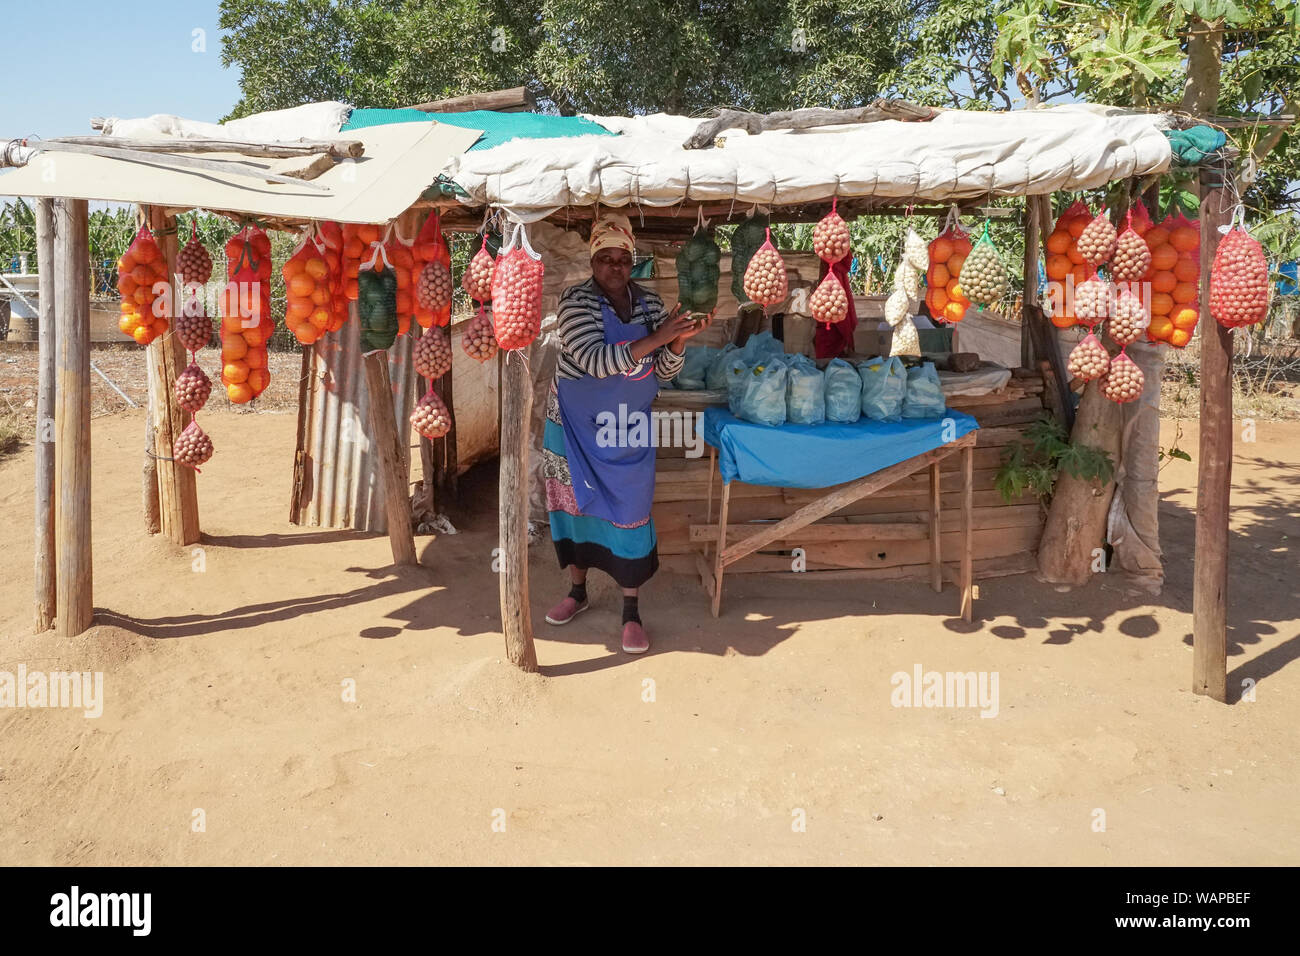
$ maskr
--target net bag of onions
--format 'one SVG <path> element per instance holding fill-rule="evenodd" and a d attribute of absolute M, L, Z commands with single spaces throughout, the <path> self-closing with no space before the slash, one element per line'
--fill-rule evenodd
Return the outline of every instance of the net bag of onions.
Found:
<path fill-rule="evenodd" d="M 1260 323 L 1266 318 L 1269 304 L 1269 277 L 1267 261 L 1261 244 L 1241 228 L 1232 228 L 1219 242 L 1211 268 L 1210 281 L 1210 313 L 1221 326 L 1232 328 Z"/>
<path fill-rule="evenodd" d="M 201 297 L 186 297 L 182 302 L 180 314 L 174 319 L 174 333 L 187 351 L 193 353 L 209 344 L 212 337 L 212 320 L 207 314 Z"/>
<path fill-rule="evenodd" d="M 1104 207 L 1085 227 L 1078 237 L 1077 243 L 1079 252 L 1086 263 L 1094 268 L 1109 261 L 1116 249 L 1117 235 L 1115 228 L 1110 221 L 1106 210 Z"/>
<path fill-rule="evenodd" d="M 495 337 L 500 348 L 509 351 L 519 349 L 531 344 L 540 331 L 542 315 L 542 297 L 544 268 L 539 255 L 534 251 L 529 243 L 525 226 L 517 223 L 508 243 L 497 260 L 492 279 L 491 295 Z"/>
<path fill-rule="evenodd" d="M 205 405 L 211 393 L 211 381 L 198 364 L 193 362 L 176 377 L 174 384 L 174 392 L 178 405 L 184 410 L 195 413 Z"/>
<path fill-rule="evenodd" d="M 981 309 L 986 309 L 999 302 L 1006 293 L 1009 286 L 1008 276 L 989 234 L 989 225 L 986 221 L 980 238 L 962 264 L 958 277 L 964 296 Z"/>
<path fill-rule="evenodd" d="M 1099 385 L 1102 392 L 1106 397 L 1119 404 L 1129 403 L 1140 397 L 1144 384 L 1144 375 L 1139 367 L 1122 351 L 1110 363 L 1108 369 L 1101 378 Z"/>
<path fill-rule="evenodd" d="M 825 324 L 832 324 L 845 320 L 848 310 L 848 300 L 843 286 L 834 272 L 828 270 L 809 299 L 809 310 L 815 320 Z"/>
<path fill-rule="evenodd" d="M 731 286 L 733 294 L 742 306 L 750 301 L 744 290 L 744 277 L 749 263 L 753 256 L 764 243 L 769 225 L 769 217 L 765 214 L 760 214 L 752 210 L 733 232 L 731 242 L 731 267 L 732 277 Z"/>
<path fill-rule="evenodd" d="M 812 240 L 814 252 L 824 261 L 831 265 L 839 262 L 850 254 L 851 240 L 849 227 L 837 212 L 837 198 L 833 198 L 831 211 L 818 222 L 814 228 Z"/>
<path fill-rule="evenodd" d="M 178 462 L 198 470 L 199 466 L 205 464 L 212 456 L 214 451 L 212 441 L 193 419 L 178 435 L 173 444 L 173 458 Z"/>
<path fill-rule="evenodd" d="M 1088 279 L 1074 289 L 1073 311 L 1079 322 L 1092 328 L 1112 315 L 1115 296 L 1114 286 L 1109 282 L 1102 279 L 1094 272 Z"/>
<path fill-rule="evenodd" d="M 479 311 L 475 317 L 465 328 L 462 334 L 462 347 L 466 354 L 477 361 L 484 362 L 494 357 L 499 349 L 495 337 L 492 322 L 480 305 Z"/>
<path fill-rule="evenodd" d="M 432 440 L 443 437 L 451 430 L 451 416 L 445 404 L 439 396 L 431 388 L 415 406 L 410 417 L 411 424 L 419 435 Z"/>
<path fill-rule="evenodd" d="M 415 264 L 413 274 L 413 292 L 415 299 L 415 319 L 422 328 L 444 327 L 450 324 L 454 285 L 452 279 L 450 250 L 441 233 L 439 213 L 435 210 L 426 219 L 413 245 Z"/>
<path fill-rule="evenodd" d="M 431 328 L 423 332 L 415 342 L 412 351 L 413 366 L 419 375 L 431 380 L 437 379 L 451 370 L 453 357 L 450 342 L 446 332 L 439 328 Z"/>
<path fill-rule="evenodd" d="M 1120 282 L 1136 282 L 1144 278 L 1150 267 L 1151 261 L 1151 252 L 1145 240 L 1133 227 L 1134 213 L 1131 208 L 1127 215 L 1127 224 L 1123 233 L 1117 238 L 1111 261 L 1111 278 Z"/>
<path fill-rule="evenodd" d="M 489 250 L 485 233 L 479 251 L 472 257 L 462 278 L 462 288 L 473 300 L 481 303 L 491 301 L 496 260 Z"/>
<path fill-rule="evenodd" d="M 959 282 L 959 277 L 967 257 L 973 249 L 967 233 L 960 225 L 955 207 L 949 214 L 943 231 L 928 245 L 928 259 L 926 303 L 932 317 L 948 323 L 961 322 L 971 303 Z"/>
<path fill-rule="evenodd" d="M 162 253 L 148 228 L 141 226 L 128 249 L 118 261 L 118 287 L 121 298 L 119 330 L 142 345 L 147 345 L 168 330 L 168 297 L 164 291 L 168 286 L 167 266 Z"/>
<path fill-rule="evenodd" d="M 684 243 L 676 258 L 679 303 L 690 312 L 707 315 L 713 311 L 717 304 L 720 275 L 721 251 L 701 219 L 690 239 Z"/>
<path fill-rule="evenodd" d="M 328 331 L 333 314 L 331 303 L 332 297 L 328 264 L 325 257 L 324 243 L 313 235 L 314 229 L 310 227 L 282 268 L 286 298 L 285 320 L 288 327 L 300 344 L 310 345 Z"/>
<path fill-rule="evenodd" d="M 1067 368 L 1072 377 L 1085 382 L 1091 382 L 1104 374 L 1109 364 L 1109 356 L 1105 348 L 1091 331 L 1086 337 L 1077 344 L 1068 357 Z"/>
<path fill-rule="evenodd" d="M 765 241 L 751 258 L 744 273 L 744 292 L 749 300 L 765 308 L 784 302 L 788 294 L 788 289 L 785 265 L 779 253 L 770 242 L 770 228 L 765 230 Z"/>
<path fill-rule="evenodd" d="M 197 215 L 192 222 L 192 233 L 190 239 L 177 255 L 177 269 L 185 286 L 204 285 L 210 280 L 213 270 L 213 263 L 210 255 L 197 237 Z"/>
<path fill-rule="evenodd" d="M 1113 314 L 1108 324 L 1108 329 L 1111 339 L 1121 346 L 1127 346 L 1142 337 L 1150 322 L 1150 315 L 1143 301 L 1139 283 L 1121 283 L 1115 303 Z"/>
<path fill-rule="evenodd" d="M 270 384 L 266 346 L 274 332 L 270 299 L 272 263 L 269 239 L 261 228 L 249 225 L 227 241 L 226 248 L 228 281 L 221 295 L 222 381 L 232 404 L 244 404 L 259 395 Z"/>

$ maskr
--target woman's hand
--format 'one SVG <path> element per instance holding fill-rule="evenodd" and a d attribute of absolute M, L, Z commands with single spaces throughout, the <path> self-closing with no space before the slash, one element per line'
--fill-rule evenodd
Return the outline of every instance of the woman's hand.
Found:
<path fill-rule="evenodd" d="M 681 354 L 684 349 L 686 340 L 698 334 L 708 328 L 712 321 L 712 314 L 697 324 L 679 303 L 674 307 L 668 319 L 660 327 L 659 331 L 663 332 L 670 349 L 677 354 Z"/>

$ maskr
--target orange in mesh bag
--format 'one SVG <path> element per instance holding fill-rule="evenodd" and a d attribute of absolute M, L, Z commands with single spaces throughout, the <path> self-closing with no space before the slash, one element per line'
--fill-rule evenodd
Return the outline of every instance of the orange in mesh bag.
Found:
<path fill-rule="evenodd" d="M 118 286 L 121 297 L 121 316 L 119 320 L 119 330 L 134 339 L 138 344 L 147 345 L 168 330 L 168 279 L 165 259 L 149 229 L 142 225 L 128 249 L 118 261 Z"/>
<path fill-rule="evenodd" d="M 524 348 L 539 335 L 542 316 L 542 297 L 544 268 L 539 255 L 531 248 L 524 224 L 517 224 L 508 243 L 497 260 L 491 284 L 495 337 L 500 348 L 508 351 Z"/>
<path fill-rule="evenodd" d="M 310 345 L 329 330 L 332 317 L 332 296 L 328 264 L 326 260 L 324 243 L 314 235 L 315 229 L 309 226 L 302 239 L 282 268 L 286 294 L 285 323 L 301 344 Z"/>
<path fill-rule="evenodd" d="M 950 323 L 961 322 L 972 303 L 964 293 L 958 281 L 962 268 L 973 247 L 968 234 L 961 226 L 954 211 L 950 211 L 944 230 L 928 246 L 929 262 L 926 299 L 927 307 L 934 318 Z"/>
<path fill-rule="evenodd" d="M 343 248 L 344 244 L 342 228 L 338 223 L 327 221 L 318 224 L 318 237 L 324 245 L 324 256 L 328 270 L 328 285 L 330 292 L 330 320 L 326 332 L 335 332 L 344 325 L 349 315 L 348 304 L 349 300 L 345 293 L 345 283 L 343 267 Z"/>
<path fill-rule="evenodd" d="M 270 303 L 271 269 L 270 243 L 264 231 L 255 226 L 247 226 L 228 241 L 226 247 L 228 281 L 220 296 L 222 356 L 222 382 L 232 403 L 243 404 L 260 395 L 269 383 L 267 344 L 274 332 Z"/>

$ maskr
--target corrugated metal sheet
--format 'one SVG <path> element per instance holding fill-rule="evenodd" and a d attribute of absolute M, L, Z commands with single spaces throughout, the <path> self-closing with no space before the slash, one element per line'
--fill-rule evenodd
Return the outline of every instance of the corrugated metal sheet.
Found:
<path fill-rule="evenodd" d="M 314 345 L 305 409 L 299 409 L 307 418 L 304 434 L 304 486 L 300 492 L 297 524 L 387 533 L 387 522 L 369 425 L 370 404 L 363 367 L 355 302 L 351 304 L 351 319 L 339 331 L 325 335 Z M 411 363 L 412 336 L 399 336 L 388 351 L 398 435 L 412 436 L 409 418 L 413 406 L 416 376 Z M 403 442 L 410 475 L 410 442 Z"/>

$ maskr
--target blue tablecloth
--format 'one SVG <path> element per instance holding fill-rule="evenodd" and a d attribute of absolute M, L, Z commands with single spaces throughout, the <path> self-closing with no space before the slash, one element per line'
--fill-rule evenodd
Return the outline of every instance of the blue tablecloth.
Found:
<path fill-rule="evenodd" d="M 854 424 L 828 423 L 813 425 L 786 424 L 778 428 L 741 421 L 724 408 L 714 406 L 704 411 L 704 441 L 718 449 L 723 482 L 738 480 L 750 484 L 798 488 L 822 488 L 861 478 L 953 441 L 978 427 L 972 416 L 949 409 L 941 419 L 906 419 L 897 423 L 885 423 L 863 418 Z"/>

